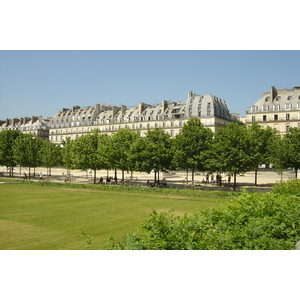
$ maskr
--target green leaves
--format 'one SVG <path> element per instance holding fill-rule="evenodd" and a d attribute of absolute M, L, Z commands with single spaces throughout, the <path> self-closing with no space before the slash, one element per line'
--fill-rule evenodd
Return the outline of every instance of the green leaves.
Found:
<path fill-rule="evenodd" d="M 284 190 L 278 190 L 274 193 L 266 193 L 262 194 L 252 193 L 243 193 L 231 203 L 224 206 L 220 209 L 209 209 L 193 215 L 186 215 L 182 217 L 176 216 L 174 212 L 160 213 L 153 211 L 148 220 L 141 226 L 141 233 L 127 234 L 122 242 L 112 242 L 111 249 L 152 249 L 185 250 L 189 249 L 200 250 L 253 250 L 258 249 L 262 250 L 293 249 L 295 244 L 300 238 L 300 223 L 299 219 L 300 211 L 300 201 L 299 197 L 285 193 L 279 195 L 278 191 L 282 192 L 286 190 L 286 185 Z M 300 184 L 297 182 L 297 189 L 292 181 L 293 191 L 297 190 L 300 195 Z"/>

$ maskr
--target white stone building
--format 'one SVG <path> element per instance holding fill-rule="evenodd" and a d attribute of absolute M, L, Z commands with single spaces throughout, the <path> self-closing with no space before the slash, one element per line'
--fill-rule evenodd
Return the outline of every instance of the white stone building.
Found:
<path fill-rule="evenodd" d="M 262 97 L 249 108 L 246 115 L 246 124 L 251 124 L 252 122 L 256 122 L 265 127 L 269 126 L 279 131 L 279 133 L 284 134 L 289 131 L 290 127 L 296 127 L 300 128 L 300 86 L 297 86 L 291 89 L 287 89 L 277 90 L 273 85 L 269 92 L 262 94 Z"/>
<path fill-rule="evenodd" d="M 161 128 L 173 137 L 178 134 L 186 121 L 192 117 L 198 117 L 205 126 L 215 132 L 218 127 L 226 125 L 231 122 L 237 119 L 228 109 L 225 101 L 210 94 L 201 96 L 190 91 L 185 103 L 168 101 L 163 100 L 161 104 L 151 105 L 141 102 L 136 107 L 128 108 L 123 105 L 121 107 L 98 104 L 92 107 L 81 108 L 78 106 L 74 106 L 70 109 L 64 108 L 55 114 L 51 119 L 50 126 L 49 139 L 55 143 L 60 143 L 68 137 L 75 139 L 97 128 L 102 132 L 110 135 L 122 128 L 128 128 L 132 130 L 139 131 L 142 137 L 149 129 Z"/>

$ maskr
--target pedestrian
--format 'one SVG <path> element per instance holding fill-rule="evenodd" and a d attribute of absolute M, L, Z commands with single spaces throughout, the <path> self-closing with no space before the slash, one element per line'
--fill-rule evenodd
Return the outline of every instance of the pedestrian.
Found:
<path fill-rule="evenodd" d="M 39 173 L 40 179 L 40 181 L 43 181 L 43 176 L 42 172 Z"/>
<path fill-rule="evenodd" d="M 27 180 L 27 175 L 24 171 L 24 180 Z"/>

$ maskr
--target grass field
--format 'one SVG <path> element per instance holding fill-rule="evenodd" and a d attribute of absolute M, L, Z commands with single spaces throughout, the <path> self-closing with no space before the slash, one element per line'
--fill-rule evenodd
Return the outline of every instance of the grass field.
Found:
<path fill-rule="evenodd" d="M 218 206 L 231 198 L 229 193 L 181 190 L 142 188 L 106 187 L 86 185 L 50 184 L 23 182 L 14 182 L 7 180 L 0 185 L 0 249 L 37 249 L 60 250 L 85 249 L 85 241 L 81 236 L 83 229 L 93 237 L 93 244 L 101 249 L 107 245 L 107 237 L 112 236 L 120 240 L 125 234 L 136 230 L 140 224 L 148 218 L 152 210 L 161 211 L 173 210 L 175 214 L 180 215 L 187 213 L 194 213 L 202 209 Z"/>

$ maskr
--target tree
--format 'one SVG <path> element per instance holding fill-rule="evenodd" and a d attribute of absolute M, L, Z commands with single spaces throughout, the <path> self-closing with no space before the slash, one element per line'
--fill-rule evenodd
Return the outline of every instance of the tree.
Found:
<path fill-rule="evenodd" d="M 72 167 L 72 151 L 73 141 L 69 138 L 71 137 L 67 137 L 66 140 L 64 140 L 60 146 L 61 148 L 61 156 L 62 162 L 64 166 L 67 170 L 70 170 Z"/>
<path fill-rule="evenodd" d="M 120 169 L 122 172 L 122 180 L 124 180 L 124 171 L 132 171 L 134 168 L 131 158 L 131 152 L 130 150 L 133 143 L 139 138 L 139 134 L 128 129 L 121 129 L 111 137 L 109 150 L 110 162 L 114 169 Z"/>
<path fill-rule="evenodd" d="M 213 133 L 210 129 L 204 127 L 198 118 L 190 118 L 187 122 L 183 127 L 181 132 L 176 136 L 173 146 L 173 154 L 174 152 L 173 161 L 174 165 L 179 167 L 187 169 L 187 175 L 188 173 L 188 169 L 192 169 L 192 182 L 194 186 L 194 173 L 196 169 L 203 171 L 205 168 L 204 151 L 207 151 L 212 143 Z"/>
<path fill-rule="evenodd" d="M 10 176 L 13 177 L 13 168 L 17 165 L 15 159 L 13 151 L 13 146 L 15 142 L 15 141 L 21 134 L 19 131 L 15 130 L 6 130 L 0 132 L 0 165 L 6 166 L 6 167 L 11 169 Z"/>
<path fill-rule="evenodd" d="M 159 182 L 159 171 L 164 171 L 170 167 L 171 163 L 171 144 L 170 135 L 161 129 L 157 128 L 153 130 L 148 130 L 145 137 L 138 139 L 133 145 L 135 152 L 132 157 L 135 162 L 137 170 L 149 173 L 153 170 L 154 172 L 154 183 Z M 158 178 L 156 177 L 158 173 Z"/>
<path fill-rule="evenodd" d="M 249 147 L 248 152 L 250 156 L 251 164 L 251 169 L 255 171 L 255 185 L 257 185 L 257 172 L 260 165 L 265 164 L 269 164 L 271 155 L 270 150 L 270 144 L 274 141 L 276 134 L 276 130 L 275 130 L 268 126 L 265 130 L 262 126 L 255 122 L 254 122 L 248 127 L 249 143 Z"/>
<path fill-rule="evenodd" d="M 72 168 L 86 171 L 86 170 L 90 169 L 94 171 L 94 185 L 96 182 L 96 171 L 102 169 L 107 168 L 108 166 L 107 146 L 108 142 L 108 136 L 100 133 L 100 131 L 96 129 L 90 134 L 82 136 L 75 140 L 72 146 L 71 150 L 72 164 Z"/>
<path fill-rule="evenodd" d="M 61 162 L 61 149 L 59 145 L 56 145 L 52 143 L 48 140 L 44 140 L 46 141 L 42 141 L 42 143 L 39 155 L 40 155 L 41 166 L 46 167 L 47 169 L 47 175 L 51 175 L 51 168 L 60 164 Z"/>
<path fill-rule="evenodd" d="M 246 125 L 239 125 L 238 123 L 232 122 L 226 126 L 219 128 L 216 134 L 210 150 L 206 152 L 209 169 L 218 172 L 227 172 L 234 176 L 234 191 L 236 188 L 236 175 L 245 172 L 251 168 L 251 157 L 249 154 L 249 137 L 247 133 L 247 129 Z"/>
<path fill-rule="evenodd" d="M 39 153 L 41 148 L 42 142 L 40 138 L 35 136 L 31 134 L 23 134 L 18 137 L 15 141 L 13 148 L 14 158 L 17 164 L 18 164 L 23 167 L 28 167 L 29 169 L 29 180 L 30 178 L 30 169 L 38 167 L 40 164 L 40 158 Z M 35 176 L 35 171 L 34 174 Z"/>
<path fill-rule="evenodd" d="M 298 169 L 300 168 L 300 129 L 292 127 L 287 134 L 280 138 L 276 139 L 273 144 L 272 151 L 272 161 L 277 170 L 281 170 L 285 168 L 294 168 L 295 172 L 295 177 L 297 178 Z"/>

